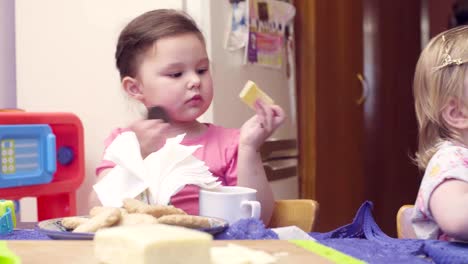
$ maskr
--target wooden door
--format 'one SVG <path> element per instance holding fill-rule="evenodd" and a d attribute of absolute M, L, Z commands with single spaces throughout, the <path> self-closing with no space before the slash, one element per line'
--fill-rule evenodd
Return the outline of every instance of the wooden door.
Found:
<path fill-rule="evenodd" d="M 396 235 L 395 219 L 397 210 L 401 205 L 414 202 L 421 178 L 420 173 L 411 160 L 417 145 L 417 126 L 415 118 L 412 93 L 412 82 L 415 65 L 421 49 L 421 1 L 396 0 L 392 1 L 374 0 L 346 1 L 338 0 L 317 1 L 299 0 L 295 2 L 297 8 L 296 33 L 297 38 L 299 135 L 300 157 L 299 167 L 302 197 L 316 199 L 320 204 L 317 231 L 328 231 L 351 222 L 354 215 L 360 204 L 366 200 L 374 202 L 374 214 L 379 225 L 388 235 Z M 365 79 L 366 99 L 361 106 L 355 102 L 361 95 L 363 88 L 357 77 L 362 72 Z"/>
<path fill-rule="evenodd" d="M 356 103 L 362 92 L 362 87 L 356 75 L 362 72 L 362 1 L 322 0 L 311 1 L 307 0 L 299 0 L 295 2 L 297 10 L 295 26 L 298 74 L 298 102 L 299 136 L 301 188 L 302 197 L 315 199 L 321 204 L 316 231 L 326 231 L 350 222 L 359 205 L 364 201 L 363 144 L 363 131 L 362 106 Z"/>
<path fill-rule="evenodd" d="M 417 122 L 415 117 L 412 85 L 415 66 L 421 50 L 421 1 L 394 0 L 388 1 L 364 0 L 364 71 L 370 88 L 364 109 L 365 140 L 364 167 L 366 190 L 365 197 L 374 203 L 374 215 L 379 226 L 389 235 L 396 236 L 396 213 L 401 205 L 414 203 L 421 178 L 421 174 L 412 160 L 417 147 Z"/>

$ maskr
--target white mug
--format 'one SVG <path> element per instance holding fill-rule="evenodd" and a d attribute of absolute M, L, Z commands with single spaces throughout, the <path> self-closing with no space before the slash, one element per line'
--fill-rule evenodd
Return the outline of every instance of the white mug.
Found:
<path fill-rule="evenodd" d="M 199 202 L 199 216 L 215 217 L 223 219 L 231 224 L 242 218 L 250 218 L 250 217 L 258 219 L 260 218 L 261 207 L 260 203 L 256 200 L 256 190 L 251 188 L 236 186 L 220 186 L 211 190 L 204 189 L 200 189 Z"/>

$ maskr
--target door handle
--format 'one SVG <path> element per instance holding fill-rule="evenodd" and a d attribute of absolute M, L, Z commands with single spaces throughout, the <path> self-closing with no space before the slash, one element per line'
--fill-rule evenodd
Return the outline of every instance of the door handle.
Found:
<path fill-rule="evenodd" d="M 362 87 L 362 93 L 360 97 L 360 98 L 357 99 L 356 102 L 357 105 L 362 105 L 365 101 L 367 99 L 369 87 L 368 89 L 368 83 L 364 76 L 360 73 L 357 74 L 357 78 L 360 82 Z"/>

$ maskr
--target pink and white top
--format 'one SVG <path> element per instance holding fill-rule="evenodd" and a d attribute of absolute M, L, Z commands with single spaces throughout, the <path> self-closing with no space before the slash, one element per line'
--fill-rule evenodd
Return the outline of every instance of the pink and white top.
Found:
<path fill-rule="evenodd" d="M 461 145 L 457 145 L 449 141 L 445 141 L 439 145 L 439 149 L 438 150 L 431 159 L 427 167 L 422 181 L 420 187 L 411 219 L 416 236 L 421 239 L 432 239 L 451 240 L 441 230 L 435 221 L 429 207 L 429 201 L 434 190 L 443 182 L 450 179 L 455 179 L 468 182 L 468 149 Z"/>

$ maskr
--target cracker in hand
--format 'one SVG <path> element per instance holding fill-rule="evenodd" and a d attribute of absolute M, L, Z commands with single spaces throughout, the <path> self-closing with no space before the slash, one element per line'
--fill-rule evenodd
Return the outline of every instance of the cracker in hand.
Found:
<path fill-rule="evenodd" d="M 240 92 L 239 96 L 243 102 L 253 109 L 255 109 L 254 105 L 257 100 L 260 100 L 266 104 L 270 105 L 274 104 L 274 101 L 252 81 L 249 80 L 245 85 L 241 92 Z"/>

